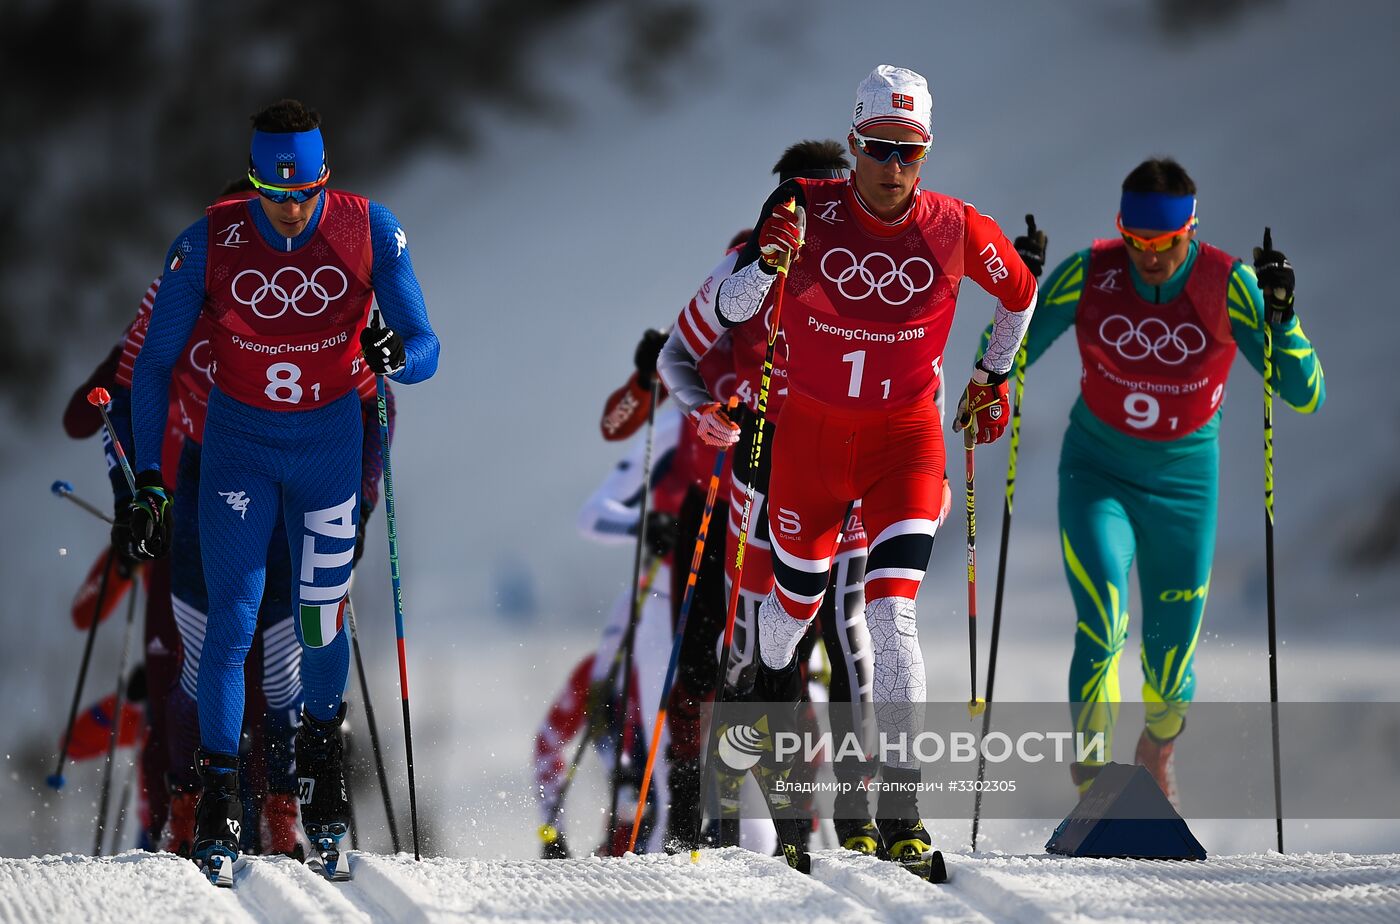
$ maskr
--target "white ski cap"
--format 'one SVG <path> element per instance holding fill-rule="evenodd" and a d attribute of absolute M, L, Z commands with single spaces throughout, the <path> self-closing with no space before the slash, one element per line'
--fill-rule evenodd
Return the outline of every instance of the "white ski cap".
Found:
<path fill-rule="evenodd" d="M 899 124 L 920 132 L 924 140 L 931 139 L 931 120 L 932 100 L 925 77 L 907 68 L 881 64 L 859 85 L 852 120 L 853 127 L 860 131 L 877 124 Z"/>

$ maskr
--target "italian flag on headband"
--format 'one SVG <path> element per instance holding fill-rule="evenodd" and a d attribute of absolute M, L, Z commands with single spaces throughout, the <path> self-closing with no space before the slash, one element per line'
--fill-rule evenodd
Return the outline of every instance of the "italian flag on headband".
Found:
<path fill-rule="evenodd" d="M 341 596 L 337 601 L 322 604 L 300 603 L 300 620 L 304 644 L 309 647 L 318 648 L 329 644 L 343 628 L 345 597 Z"/>

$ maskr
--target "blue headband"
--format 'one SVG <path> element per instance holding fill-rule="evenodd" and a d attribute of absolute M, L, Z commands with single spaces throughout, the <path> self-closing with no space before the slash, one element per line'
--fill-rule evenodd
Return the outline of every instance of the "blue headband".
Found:
<path fill-rule="evenodd" d="M 1185 227 L 1195 214 L 1196 200 L 1194 196 L 1186 195 L 1179 196 L 1162 193 L 1143 193 L 1122 191 L 1120 213 L 1122 225 L 1127 228 L 1171 232 Z"/>
<path fill-rule="evenodd" d="M 300 186 L 317 182 L 326 170 L 325 154 L 322 136 L 319 128 L 301 132 L 272 132 L 254 131 L 250 151 L 250 168 L 257 180 L 268 185 L 287 187 Z"/>

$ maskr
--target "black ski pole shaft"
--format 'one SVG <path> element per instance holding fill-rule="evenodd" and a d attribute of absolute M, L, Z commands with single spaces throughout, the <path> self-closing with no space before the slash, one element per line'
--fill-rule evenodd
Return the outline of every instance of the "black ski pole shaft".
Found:
<path fill-rule="evenodd" d="M 68 500 L 80 508 L 90 513 L 107 524 L 113 524 L 113 518 L 103 512 L 93 504 L 77 496 L 71 483 L 61 480 L 56 480 L 51 486 L 52 493 L 61 498 Z"/>
<path fill-rule="evenodd" d="M 1272 325 L 1283 321 L 1280 313 L 1269 310 L 1263 329 L 1264 429 L 1264 475 L 1267 623 L 1274 795 L 1276 814 L 1276 839 L 1278 852 L 1284 852 L 1281 786 L 1281 755 L 1279 721 L 1278 660 L 1275 583 L 1273 426 L 1273 348 Z M 1263 251 L 1272 251 L 1271 229 L 1265 227 Z"/>
<path fill-rule="evenodd" d="M 125 674 L 132 632 L 134 625 L 138 593 L 137 582 L 133 582 L 129 597 L 114 698 L 111 732 L 100 794 L 93 855 L 101 856 L 113 779 L 116 765 L 116 755 L 119 742 L 121 720 L 125 702 L 126 681 Z"/>
<path fill-rule="evenodd" d="M 629 726 L 628 717 L 633 684 L 632 666 L 636 632 L 642 608 L 642 568 L 647 548 L 646 539 L 650 488 L 655 409 L 660 399 L 660 380 L 654 377 L 651 384 L 651 400 L 648 414 L 639 506 L 639 516 L 632 585 L 631 607 L 627 631 L 622 642 L 623 660 L 622 665 L 623 681 L 620 711 L 622 719 L 617 728 L 614 767 L 612 777 L 607 831 L 610 855 L 612 853 L 613 835 L 617 822 L 617 814 L 624 757 L 624 739 Z"/>
<path fill-rule="evenodd" d="M 65 769 L 78 709 L 80 704 L 102 610 L 108 589 L 110 575 L 113 564 L 114 550 L 109 547 L 102 574 L 75 687 L 62 745 L 54 772 L 46 779 L 47 785 L 56 790 L 61 790 L 65 782 L 63 771 Z"/>
<path fill-rule="evenodd" d="M 406 755 L 407 778 L 409 793 L 411 829 L 415 860 L 421 860 L 416 809 L 416 790 L 413 755 L 403 605 L 396 523 L 396 511 L 393 489 L 387 405 L 384 376 L 380 375 L 376 377 L 378 421 L 381 437 L 386 524 L 393 595 Z"/>
<path fill-rule="evenodd" d="M 392 848 L 395 854 L 400 853 L 401 847 L 378 731 L 368 687 L 365 669 L 363 663 L 353 605 L 347 594 L 346 607 L 346 615 L 361 692 L 378 779 L 383 798 L 387 824 L 391 839 Z"/>
<path fill-rule="evenodd" d="M 1003 604 L 1010 531 L 1011 527 L 1020 435 L 1021 412 L 1025 378 L 1026 353 L 1023 346 L 1016 357 L 1015 374 L 1014 405 L 1010 425 L 1010 441 L 999 553 L 998 573 L 994 593 L 994 605 L 985 696 L 986 707 L 983 716 L 981 739 L 985 740 L 990 727 Z M 979 747 L 977 786 L 975 790 L 971 840 L 971 850 L 976 851 L 977 847 L 982 799 L 982 783 L 985 777 L 986 761 L 985 755 Z"/>

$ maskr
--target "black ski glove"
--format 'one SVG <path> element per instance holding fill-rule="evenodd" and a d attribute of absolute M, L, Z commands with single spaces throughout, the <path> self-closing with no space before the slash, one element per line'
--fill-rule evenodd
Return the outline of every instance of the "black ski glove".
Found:
<path fill-rule="evenodd" d="M 1273 324 L 1287 324 L 1294 316 L 1294 299 L 1295 277 L 1294 270 L 1284 254 L 1273 249 L 1272 244 L 1271 229 L 1266 227 L 1262 246 L 1253 249 L 1253 260 L 1259 285 L 1261 289 L 1269 322 Z"/>
<path fill-rule="evenodd" d="M 133 554 L 138 560 L 152 560 L 164 557 L 170 549 L 173 522 L 171 498 L 163 484 L 160 472 L 155 470 L 146 470 L 136 476 L 137 491 L 131 503 L 128 522 L 131 536 L 130 547 Z"/>
<path fill-rule="evenodd" d="M 644 333 L 635 350 L 634 359 L 639 384 L 645 387 L 650 387 L 656 375 L 657 359 L 660 351 L 669 336 L 665 332 L 654 329 L 649 329 Z"/>
<path fill-rule="evenodd" d="M 139 558 L 134 549 L 131 530 L 132 500 L 128 497 L 121 497 L 114 502 L 114 514 L 110 534 L 112 549 L 120 571 L 125 576 L 129 577 L 139 563 Z"/>
<path fill-rule="evenodd" d="M 382 318 L 377 313 L 369 325 L 360 332 L 360 342 L 365 359 L 371 370 L 378 375 L 394 375 L 405 367 L 406 360 L 406 351 L 403 339 L 398 333 L 382 325 Z"/>
<path fill-rule="evenodd" d="M 1027 233 L 1014 239 L 1013 246 L 1033 276 L 1038 280 L 1042 274 L 1046 258 L 1048 238 L 1044 231 L 1037 230 L 1033 214 L 1026 214 Z"/>

